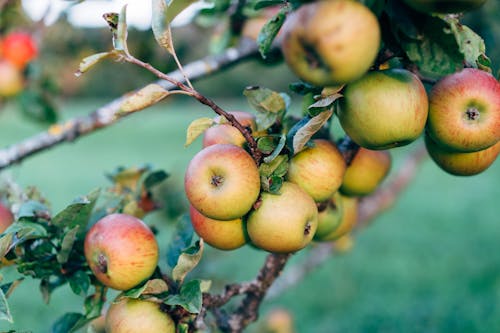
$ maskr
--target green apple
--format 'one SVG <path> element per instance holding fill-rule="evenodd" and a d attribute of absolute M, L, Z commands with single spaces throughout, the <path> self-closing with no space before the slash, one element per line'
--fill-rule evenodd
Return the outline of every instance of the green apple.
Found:
<path fill-rule="evenodd" d="M 406 4 L 418 11 L 426 13 L 456 13 L 473 10 L 483 5 L 487 0 L 403 0 Z"/>
<path fill-rule="evenodd" d="M 2 233 L 13 223 L 14 219 L 12 212 L 7 208 L 4 204 L 0 203 L 0 233 Z"/>
<path fill-rule="evenodd" d="M 462 176 L 469 176 L 478 174 L 484 171 L 494 163 L 500 151 L 500 141 L 494 145 L 486 149 L 474 152 L 456 152 L 447 150 L 436 144 L 427 134 L 425 140 L 427 150 L 434 162 L 443 170 L 453 175 Z"/>
<path fill-rule="evenodd" d="M 346 86 L 338 113 L 338 117 L 341 125 L 345 131 L 356 143 L 365 148 L 376 150 L 382 150 L 408 144 L 418 138 L 424 129 L 428 113 L 428 98 L 422 82 L 412 73 L 403 69 L 390 69 L 386 70 L 370 72 L 358 80 Z"/>
<path fill-rule="evenodd" d="M 280 190 L 280 194 L 273 194 L 266 192 L 262 193 L 258 207 L 249 213 L 247 221 L 247 231 L 251 241 L 257 247 L 270 252 L 281 253 L 286 253 L 295 252 L 303 248 L 310 243 L 317 229 L 318 215 L 316 204 L 312 198 L 303 190 L 298 185 L 288 182 L 284 182 Z"/>
<path fill-rule="evenodd" d="M 237 128 L 233 126 L 220 116 L 214 118 L 215 125 L 207 129 L 204 134 L 202 143 L 204 148 L 205 147 L 219 143 L 231 144 L 242 147 L 246 141 L 244 137 Z M 241 123 L 244 127 L 248 127 L 253 133 L 256 129 L 255 116 L 251 113 L 239 111 L 228 112 L 234 116 L 235 116 L 236 120 Z"/>
<path fill-rule="evenodd" d="M 287 180 L 298 185 L 304 190 L 317 202 L 321 202 L 327 200 L 337 191 L 341 184 L 343 179 L 346 167 L 344 158 L 337 148 L 332 142 L 322 139 L 313 140 L 313 147 L 309 147 L 296 154 L 290 161 L 287 176 Z"/>
<path fill-rule="evenodd" d="M 250 210 L 260 194 L 260 176 L 256 163 L 244 149 L 231 144 L 215 144 L 203 149 L 195 155 L 188 165 L 185 176 L 185 189 L 187 197 L 193 207 L 205 216 L 218 220 L 232 220 L 240 218 Z"/>
<path fill-rule="evenodd" d="M 444 77 L 434 85 L 429 96 L 429 115 L 427 125 L 428 132 L 435 142 L 447 150 L 470 152 L 482 150 L 493 145 L 500 140 L 500 83 L 490 73 L 477 69 L 468 68 Z"/>
<path fill-rule="evenodd" d="M 190 209 L 190 216 L 193 227 L 195 231 L 205 242 L 211 246 L 221 250 L 234 250 L 246 244 L 245 228 L 243 224 L 242 218 L 227 221 L 223 221 L 212 219 L 203 215 L 191 206 Z"/>
<path fill-rule="evenodd" d="M 314 240 L 320 240 L 331 233 L 339 226 L 342 219 L 343 213 L 343 200 L 340 193 L 336 192 L 326 203 L 321 204 L 325 206 L 319 208 L 318 219 L 318 225 L 317 230 L 314 236 Z"/>
<path fill-rule="evenodd" d="M 344 195 L 353 196 L 364 196 L 373 192 L 385 178 L 389 172 L 391 165 L 391 157 L 389 151 L 378 151 L 366 149 L 361 147 L 358 151 L 346 170 L 340 190 Z"/>
<path fill-rule="evenodd" d="M 97 279 L 105 285 L 116 290 L 127 290 L 137 285 L 151 276 L 157 267 L 159 253 L 158 245 L 154 235 L 148 226 L 138 218 L 124 214 L 111 214 L 101 219 L 90 228 L 86 235 L 84 242 L 84 251 L 87 262 Z"/>
<path fill-rule="evenodd" d="M 123 297 L 116 300 L 112 303 L 107 312 L 105 320 L 106 333 L 176 333 L 176 324 L 167 312 L 162 311 L 161 305 L 150 301 Z"/>
<path fill-rule="evenodd" d="M 334 241 L 347 234 L 353 229 L 357 221 L 358 215 L 358 198 L 354 197 L 341 196 L 342 213 L 342 217 L 340 222 L 334 230 L 328 234 L 320 238 L 315 239 L 321 241 Z M 329 218 L 326 214 L 323 218 Z M 319 223 L 324 223 L 323 221 Z"/>
<path fill-rule="evenodd" d="M 326 86 L 342 84 L 352 81 L 360 77 L 372 66 L 380 46 L 381 34 L 377 17 L 365 6 L 357 1 L 345 0 L 324 0 L 303 5 L 288 17 L 283 27 L 283 33 L 282 52 L 289 67 L 300 79 L 318 86 Z"/>
<path fill-rule="evenodd" d="M 19 69 L 9 62 L 4 60 L 0 60 L 0 97 L 10 97 L 15 95 L 19 93 L 22 89 L 24 84 L 22 75 Z"/>

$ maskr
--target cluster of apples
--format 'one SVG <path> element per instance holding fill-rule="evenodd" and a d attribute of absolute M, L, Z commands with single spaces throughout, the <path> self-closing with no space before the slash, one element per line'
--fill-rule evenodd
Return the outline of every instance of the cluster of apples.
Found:
<path fill-rule="evenodd" d="M 376 16 L 366 7 L 358 2 L 347 0 L 324 0 L 302 6 L 290 16 L 284 24 L 282 50 L 286 61 L 294 73 L 303 80 L 318 86 L 345 85 L 337 114 L 341 125 L 347 134 L 361 147 L 376 150 L 393 148 L 409 144 L 426 132 L 426 146 L 431 157 L 443 170 L 455 175 L 472 175 L 482 172 L 494 162 L 500 151 L 500 84 L 490 73 L 477 69 L 467 68 L 442 78 L 432 89 L 428 97 L 425 87 L 417 76 L 406 69 L 392 68 L 384 70 L 368 71 L 373 65 L 380 46 L 380 27 Z M 420 11 L 454 12 L 476 8 L 486 1 L 404 0 L 407 4 Z"/>
<path fill-rule="evenodd" d="M 275 253 L 287 253 L 299 251 L 313 241 L 333 241 L 348 233 L 357 220 L 357 197 L 371 193 L 384 179 L 390 168 L 391 160 L 388 152 L 361 148 L 348 167 L 334 142 L 324 139 L 313 140 L 312 145 L 293 156 L 287 164 L 286 177 L 278 193 L 263 191 L 261 187 L 261 178 L 257 164 L 244 148 L 245 138 L 236 128 L 216 117 L 214 121 L 215 125 L 205 131 L 203 139 L 203 149 L 195 155 L 188 165 L 185 176 L 185 191 L 190 204 L 190 215 L 194 230 L 207 244 L 222 250 L 234 250 L 248 243 L 258 248 Z M 255 133 L 255 119 L 252 114 L 233 110 L 232 115 L 243 125 Z"/>
<path fill-rule="evenodd" d="M 24 85 L 24 77 L 23 72 L 29 62 L 36 58 L 38 54 L 38 49 L 36 44 L 31 35 L 24 32 L 11 32 L 2 38 L 0 37 L 0 97 L 10 97 L 19 93 L 22 89 Z"/>

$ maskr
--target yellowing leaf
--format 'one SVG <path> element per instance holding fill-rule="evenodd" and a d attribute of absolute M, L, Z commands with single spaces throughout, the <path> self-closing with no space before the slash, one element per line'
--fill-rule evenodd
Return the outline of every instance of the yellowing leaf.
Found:
<path fill-rule="evenodd" d="M 212 118 L 204 117 L 203 118 L 199 118 L 191 122 L 192 123 L 188 126 L 186 140 L 185 145 L 186 147 L 190 145 L 196 138 L 205 132 L 208 128 L 214 124 L 214 120 Z"/>
<path fill-rule="evenodd" d="M 121 111 L 126 113 L 138 111 L 155 104 L 160 101 L 164 98 L 168 96 L 170 93 L 158 84 L 150 84 L 136 92 L 129 95 L 121 105 Z"/>
<path fill-rule="evenodd" d="M 302 150 L 310 139 L 327 121 L 331 116 L 333 114 L 333 110 L 327 110 L 310 119 L 305 125 L 298 130 L 293 138 L 293 145 L 294 153 L 296 154 Z"/>
<path fill-rule="evenodd" d="M 74 75 L 79 76 L 88 71 L 89 69 L 102 60 L 107 58 L 112 55 L 113 55 L 113 52 L 104 52 L 100 53 L 94 54 L 93 55 L 86 57 L 80 62 L 78 71 Z"/>

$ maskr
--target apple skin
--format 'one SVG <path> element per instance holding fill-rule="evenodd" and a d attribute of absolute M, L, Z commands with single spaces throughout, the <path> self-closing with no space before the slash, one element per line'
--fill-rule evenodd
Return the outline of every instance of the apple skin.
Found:
<path fill-rule="evenodd" d="M 185 176 L 185 189 L 187 197 L 193 207 L 204 215 L 213 219 L 226 221 L 240 218 L 250 210 L 257 199 L 260 191 L 260 177 L 258 169 L 252 157 L 243 149 L 231 144 L 215 144 L 203 149 L 195 155 L 188 165 Z"/>
<path fill-rule="evenodd" d="M 391 167 L 391 154 L 387 151 L 379 151 L 371 150 L 360 147 L 355 156 L 346 170 L 340 190 L 344 195 L 351 196 L 364 196 L 373 192 L 385 178 L 389 172 Z"/>
<path fill-rule="evenodd" d="M 0 233 L 2 233 L 13 223 L 14 219 L 14 217 L 12 213 L 6 206 L 1 203 L 0 204 Z"/>
<path fill-rule="evenodd" d="M 341 196 L 342 213 L 342 217 L 340 222 L 336 228 L 332 232 L 328 234 L 323 237 L 319 237 L 315 240 L 320 241 L 332 241 L 336 240 L 350 232 L 354 227 L 357 221 L 358 215 L 358 197 L 353 197 Z M 318 223 L 324 223 L 323 221 Z"/>
<path fill-rule="evenodd" d="M 289 253 L 299 251 L 310 243 L 316 231 L 318 222 L 318 214 L 317 207 L 313 199 L 297 185 L 289 182 L 284 182 L 280 190 L 280 194 L 273 194 L 266 192 L 262 193 L 260 202 L 258 207 L 249 213 L 247 221 L 247 232 L 253 245 L 259 248 L 270 252 L 279 253 Z"/>
<path fill-rule="evenodd" d="M 470 176 L 478 174 L 490 167 L 495 161 L 500 151 L 500 141 L 488 148 L 475 152 L 455 152 L 444 149 L 438 145 L 426 134 L 425 141 L 427 150 L 433 161 L 443 170 L 453 175 L 460 176 Z"/>
<path fill-rule="evenodd" d="M 15 95 L 19 93 L 23 88 L 24 82 L 23 77 L 21 73 L 14 65 L 9 62 L 4 60 L 0 60 L 0 97 L 10 97 Z"/>
<path fill-rule="evenodd" d="M 426 13 L 456 13 L 468 11 L 478 8 L 484 4 L 488 0 L 403 0 L 407 5 L 413 8 L 418 11 Z"/>
<path fill-rule="evenodd" d="M 355 1 L 343 0 L 328 0 L 315 2 L 303 5 L 297 10 L 288 16 L 282 29 L 283 33 L 282 52 L 289 67 L 300 79 L 318 86 L 329 86 L 343 84 L 354 80 L 362 76 L 373 63 L 379 50 L 381 37 L 380 27 L 376 16 L 365 6 Z"/>
<path fill-rule="evenodd" d="M 320 240 L 334 231 L 340 224 L 342 219 L 343 213 L 343 200 L 340 193 L 336 192 L 326 203 L 326 206 L 319 210 L 318 217 L 318 226 L 316 232 L 314 236 L 314 240 Z"/>
<path fill-rule="evenodd" d="M 118 290 L 127 290 L 137 285 L 152 275 L 156 268 L 158 262 L 159 252 L 158 245 L 154 235 L 148 226 L 138 218 L 124 214 L 111 214 L 101 219 L 90 228 L 86 235 L 84 243 L 84 253 L 90 268 L 98 280 L 108 287 Z"/>
<path fill-rule="evenodd" d="M 338 189 L 342 182 L 346 168 L 345 160 L 340 152 L 332 142 L 322 139 L 313 140 L 314 147 L 310 147 L 306 148 L 291 158 L 287 175 L 287 180 L 298 185 L 304 190 L 317 202 L 321 202 L 329 199 Z"/>
<path fill-rule="evenodd" d="M 362 147 L 374 150 L 383 150 L 408 144 L 418 138 L 424 129 L 428 113 L 428 98 L 422 82 L 412 73 L 403 69 L 389 69 L 380 71 L 369 72 L 360 79 L 346 86 L 343 97 L 340 102 L 341 106 L 337 114 L 342 127 L 352 140 Z"/>
<path fill-rule="evenodd" d="M 217 124 L 207 129 L 204 134 L 202 142 L 204 148 L 215 144 L 233 144 L 242 148 L 246 141 L 244 137 L 237 128 L 226 122 L 221 124 L 221 117 L 218 116 L 213 119 Z M 252 132 L 256 130 L 255 116 L 251 113 L 240 111 L 233 111 L 230 112 L 243 126 L 248 127 L 252 130 Z"/>
<path fill-rule="evenodd" d="M 215 248 L 222 250 L 233 250 L 241 247 L 247 242 L 246 237 L 245 228 L 243 224 L 242 218 L 240 218 L 228 221 L 222 221 L 209 218 L 203 215 L 191 206 L 190 209 L 190 215 L 192 224 L 195 231 L 204 241 L 206 243 Z"/>
<path fill-rule="evenodd" d="M 21 70 L 25 68 L 28 63 L 37 57 L 38 53 L 38 49 L 36 44 L 32 36 L 26 33 L 22 32 L 12 32 L 5 37 L 2 43 L 2 56 L 6 59 L 16 67 Z"/>
<path fill-rule="evenodd" d="M 429 115 L 427 123 L 427 131 L 434 141 L 445 149 L 463 152 L 470 152 L 482 150 L 491 146 L 500 140 L 500 83 L 489 73 L 478 69 L 466 68 L 458 72 L 446 76 L 436 83 L 429 94 Z"/>
<path fill-rule="evenodd" d="M 133 299 L 123 297 L 112 303 L 107 312 L 105 320 L 106 333 L 159 333 L 176 333 L 176 325 L 172 318 L 166 313 L 162 311 L 159 304 L 145 300 Z"/>
<path fill-rule="evenodd" d="M 265 319 L 265 324 L 264 333 L 292 333 L 295 331 L 294 328 L 293 317 L 290 312 L 283 308 L 275 308 L 268 313 Z"/>

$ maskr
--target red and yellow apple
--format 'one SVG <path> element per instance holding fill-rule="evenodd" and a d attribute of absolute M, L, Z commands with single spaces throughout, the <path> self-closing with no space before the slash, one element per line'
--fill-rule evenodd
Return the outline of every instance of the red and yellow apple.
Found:
<path fill-rule="evenodd" d="M 342 217 L 336 228 L 331 232 L 321 237 L 316 238 L 317 241 L 332 241 L 336 240 L 350 232 L 354 227 L 357 221 L 358 215 L 358 198 L 354 197 L 341 196 L 342 213 Z M 332 215 L 325 214 L 319 218 L 329 219 Z M 337 218 L 334 214 L 334 222 L 337 223 Z M 328 223 L 328 221 L 321 221 L 320 223 Z"/>
<path fill-rule="evenodd" d="M 262 193 L 258 207 L 249 213 L 247 221 L 247 232 L 252 243 L 259 248 L 270 252 L 281 253 L 286 253 L 295 252 L 303 248 L 309 244 L 316 232 L 318 220 L 318 213 L 316 204 L 312 198 L 303 190 L 298 185 L 288 182 L 284 182 L 278 194 L 274 194 L 266 192 Z"/>
<path fill-rule="evenodd" d="M 265 324 L 264 333 L 292 333 L 296 330 L 294 330 L 293 318 L 290 312 L 285 309 L 281 308 L 275 308 L 268 313 L 265 319 Z"/>
<path fill-rule="evenodd" d="M 9 62 L 5 60 L 0 60 L 0 97 L 10 97 L 15 95 L 19 93 L 23 89 L 24 81 L 23 77 L 19 69 Z"/>
<path fill-rule="evenodd" d="M 470 152 L 482 150 L 491 146 L 500 140 L 500 83 L 489 73 L 475 68 L 466 68 L 458 72 L 446 76 L 436 83 L 429 94 L 429 115 L 427 123 L 427 132 L 437 144 L 450 151 Z"/>
<path fill-rule="evenodd" d="M 231 144 L 242 147 L 246 141 L 244 137 L 237 128 L 233 126 L 224 118 L 220 116 L 214 118 L 215 125 L 207 129 L 204 134 L 202 143 L 204 148 L 205 147 L 216 144 Z M 248 127 L 252 132 L 256 130 L 255 116 L 251 113 L 239 111 L 228 112 L 233 115 L 244 127 Z"/>
<path fill-rule="evenodd" d="M 118 290 L 127 290 L 137 285 L 151 276 L 155 270 L 158 262 L 159 251 L 157 242 L 153 233 L 147 225 L 138 218 L 124 214 L 111 214 L 101 219 L 92 226 L 86 235 L 84 243 L 84 251 L 87 262 L 97 279 L 106 286 Z"/>
<path fill-rule="evenodd" d="M 468 11 L 478 8 L 484 4 L 488 0 L 402 0 L 411 7 L 418 11 L 426 13 L 457 13 L 461 12 Z"/>
<path fill-rule="evenodd" d="M 16 67 L 21 70 L 25 68 L 28 63 L 37 57 L 38 53 L 38 49 L 36 44 L 32 36 L 24 32 L 12 32 L 7 35 L 3 40 L 2 45 L 2 53 L 3 57 Z"/>
<path fill-rule="evenodd" d="M 13 223 L 14 219 L 12 212 L 7 208 L 4 204 L 0 203 L 0 233 L 2 233 Z"/>
<path fill-rule="evenodd" d="M 420 136 L 424 129 L 428 113 L 428 100 L 425 88 L 420 80 L 412 73 L 403 69 L 390 69 L 386 70 L 370 72 L 358 80 L 346 86 L 338 113 L 340 124 L 347 134 L 359 145 L 365 148 L 376 150 L 382 150 L 408 144 Z"/>
<path fill-rule="evenodd" d="M 287 175 L 287 180 L 298 185 L 304 190 L 317 202 L 328 200 L 339 188 L 343 179 L 346 167 L 345 162 L 342 155 L 334 144 L 327 140 L 321 139 L 313 140 L 313 147 L 306 148 L 291 158 Z"/>
<path fill-rule="evenodd" d="M 202 214 L 213 219 L 226 221 L 240 218 L 250 210 L 260 194 L 260 176 L 256 163 L 244 149 L 231 144 L 214 144 L 203 149 L 195 155 L 188 165 L 185 176 L 185 191 L 188 199 L 192 206 Z"/>
<path fill-rule="evenodd" d="M 191 206 L 190 209 L 190 216 L 193 227 L 195 231 L 205 242 L 211 246 L 221 250 L 234 250 L 246 244 L 245 228 L 243 224 L 242 218 L 226 221 L 222 221 L 209 218 L 203 215 Z"/>

